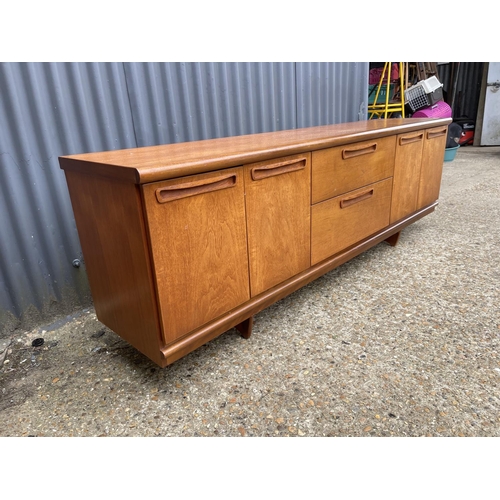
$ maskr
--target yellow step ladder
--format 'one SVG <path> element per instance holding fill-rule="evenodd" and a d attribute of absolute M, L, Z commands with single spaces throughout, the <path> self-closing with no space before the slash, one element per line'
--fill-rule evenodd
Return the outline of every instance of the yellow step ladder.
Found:
<path fill-rule="evenodd" d="M 385 62 L 384 66 L 378 85 L 373 103 L 368 105 L 368 118 L 387 118 L 391 117 L 393 113 L 400 113 L 403 118 L 405 117 L 404 83 L 403 78 L 405 71 L 406 64 L 399 61 L 399 99 L 397 100 L 392 99 L 390 95 L 392 62 Z M 386 80 L 385 102 L 379 102 L 379 97 L 384 84 L 384 80 Z"/>

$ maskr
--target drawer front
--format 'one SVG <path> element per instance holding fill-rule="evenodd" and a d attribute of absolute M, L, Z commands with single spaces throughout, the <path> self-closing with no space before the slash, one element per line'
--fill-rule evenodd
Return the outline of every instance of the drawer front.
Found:
<path fill-rule="evenodd" d="M 317 150 L 312 153 L 312 204 L 317 203 L 389 177 L 393 176 L 396 139 L 395 135 L 336 147 L 323 150 Z"/>
<path fill-rule="evenodd" d="M 315 205 L 311 207 L 312 236 L 311 241 L 311 264 L 313 265 L 341 251 L 386 227 L 389 223 L 392 186 L 392 178 L 384 180 L 342 195 Z"/>
<path fill-rule="evenodd" d="M 155 275 L 164 340 L 168 344 L 180 338 L 200 326 L 235 308 L 250 298 L 244 196 L 243 167 L 143 185 L 143 193 Z"/>

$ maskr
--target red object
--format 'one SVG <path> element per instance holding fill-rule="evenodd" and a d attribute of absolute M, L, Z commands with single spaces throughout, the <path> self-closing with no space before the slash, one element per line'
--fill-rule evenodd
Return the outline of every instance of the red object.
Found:
<path fill-rule="evenodd" d="M 369 85 L 378 84 L 382 75 L 383 67 L 378 68 L 374 68 L 369 71 Z M 394 81 L 398 80 L 399 76 L 399 70 L 398 63 L 393 63 L 391 66 L 391 72 L 390 81 Z M 384 83 L 387 83 L 387 72 L 384 76 Z"/>
<path fill-rule="evenodd" d="M 459 145 L 463 146 L 473 144 L 474 134 L 474 130 L 464 130 L 461 137 L 459 141 Z"/>

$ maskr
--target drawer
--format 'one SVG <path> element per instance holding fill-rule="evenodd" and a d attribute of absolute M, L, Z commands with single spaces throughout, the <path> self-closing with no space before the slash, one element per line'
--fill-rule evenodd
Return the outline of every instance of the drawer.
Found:
<path fill-rule="evenodd" d="M 342 194 L 387 178 L 393 176 L 394 164 L 394 158 L 396 143 L 396 136 L 390 136 L 316 151 L 312 152 L 312 204 L 317 203 Z"/>
<path fill-rule="evenodd" d="M 317 204 L 311 207 L 311 264 L 313 265 L 341 251 L 386 227 L 389 223 L 392 187 L 392 177 Z"/>

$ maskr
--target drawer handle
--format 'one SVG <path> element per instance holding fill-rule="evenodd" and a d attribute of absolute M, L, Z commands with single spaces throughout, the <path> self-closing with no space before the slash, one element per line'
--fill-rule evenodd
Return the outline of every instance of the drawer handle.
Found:
<path fill-rule="evenodd" d="M 355 204 L 363 201 L 368 199 L 373 196 L 374 192 L 373 188 L 371 189 L 352 196 L 345 198 L 340 201 L 340 207 L 341 209 L 346 208 Z"/>
<path fill-rule="evenodd" d="M 419 134 L 412 136 L 404 136 L 400 137 L 400 144 L 401 146 L 423 140 L 424 135 L 423 133 L 419 133 Z"/>
<path fill-rule="evenodd" d="M 376 152 L 377 148 L 377 143 L 366 146 L 356 147 L 348 149 L 342 149 L 342 159 L 347 159 L 366 154 L 371 154 Z"/>
<path fill-rule="evenodd" d="M 292 172 L 302 170 L 306 167 L 306 158 L 302 158 L 304 159 L 286 161 L 265 166 L 255 167 L 251 169 L 251 174 L 252 180 L 256 181 L 259 180 L 274 176 Z"/>
<path fill-rule="evenodd" d="M 431 139 L 443 136 L 444 135 L 447 133 L 447 128 L 443 128 L 442 130 L 432 131 L 428 131 L 427 134 L 427 138 L 430 139 Z"/>
<path fill-rule="evenodd" d="M 237 174 L 232 174 L 212 179 L 200 180 L 159 188 L 156 191 L 156 198 L 159 203 L 164 203 L 184 198 L 206 193 L 233 187 L 236 185 L 237 178 Z"/>

